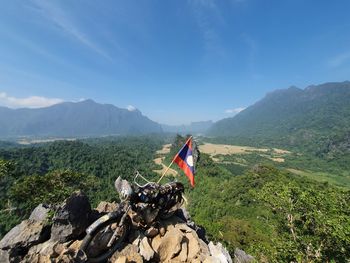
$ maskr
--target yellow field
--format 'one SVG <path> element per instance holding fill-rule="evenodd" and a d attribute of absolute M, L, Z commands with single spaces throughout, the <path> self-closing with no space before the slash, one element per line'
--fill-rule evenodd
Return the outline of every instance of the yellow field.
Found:
<path fill-rule="evenodd" d="M 156 151 L 157 154 L 164 154 L 164 155 L 169 153 L 170 151 L 171 144 L 165 144 L 161 150 Z"/>
<path fill-rule="evenodd" d="M 272 160 L 276 162 L 284 162 L 284 155 L 291 153 L 286 150 L 274 148 L 270 149 L 266 148 L 259 148 L 246 146 L 242 146 L 219 144 L 205 143 L 199 146 L 200 152 L 204 153 L 209 154 L 213 161 L 223 163 L 230 163 L 220 160 L 219 155 L 225 155 L 244 154 L 257 153 Z M 170 153 L 171 144 L 165 144 L 162 148 L 156 152 L 157 156 L 154 160 L 155 163 L 162 166 L 162 169 L 153 171 L 159 174 L 163 174 L 167 167 L 163 162 L 166 154 Z M 170 168 L 167 173 L 167 175 L 172 175 L 174 176 L 178 174 L 175 170 Z M 236 164 L 245 166 L 243 159 L 242 162 L 236 163 Z"/>
<path fill-rule="evenodd" d="M 274 148 L 270 149 L 264 148 L 259 148 L 244 146 L 229 145 L 221 144 L 203 143 L 205 144 L 199 145 L 199 150 L 204 153 L 209 154 L 214 161 L 218 162 L 220 160 L 215 156 L 220 155 L 246 154 L 253 153 L 253 152 L 260 153 L 266 155 L 266 153 L 271 153 L 270 159 L 276 162 L 284 162 L 283 154 L 289 154 L 290 152 L 286 150 Z"/>

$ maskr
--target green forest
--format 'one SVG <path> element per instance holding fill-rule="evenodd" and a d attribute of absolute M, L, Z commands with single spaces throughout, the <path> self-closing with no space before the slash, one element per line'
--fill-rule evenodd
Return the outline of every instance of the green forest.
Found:
<path fill-rule="evenodd" d="M 2 236 L 17 223 L 28 216 L 34 207 L 41 203 L 55 204 L 64 200 L 75 190 L 83 190 L 89 197 L 92 204 L 97 205 L 101 200 L 110 201 L 117 201 L 118 197 L 114 187 L 114 180 L 119 176 L 129 180 L 133 178 L 136 169 L 142 173 L 151 176 L 157 176 L 152 170 L 158 167 L 152 162 L 155 151 L 161 147 L 161 140 L 146 137 L 129 137 L 94 139 L 79 141 L 60 141 L 30 146 L 23 146 L 3 147 L 0 152 L 0 236 Z"/>
<path fill-rule="evenodd" d="M 194 221 L 205 228 L 210 239 L 223 242 L 232 253 L 237 246 L 255 257 L 258 262 L 347 262 L 350 258 L 350 195 L 348 177 L 343 178 L 345 183 L 340 188 L 341 180 L 329 181 L 317 180 L 317 172 L 314 177 L 298 175 L 288 171 L 286 167 L 292 163 L 302 169 L 323 170 L 330 174 L 335 171 L 340 174 L 346 172 L 332 163 L 312 154 L 291 157 L 285 164 L 276 164 L 266 158 L 253 154 L 245 157 L 246 162 L 245 166 L 226 163 L 215 163 L 209 155 L 202 153 L 197 166 L 196 187 L 192 189 L 183 173 L 179 170 L 180 177 L 166 179 L 182 181 L 185 185 L 188 202 L 187 207 Z M 4 143 L 0 150 L 0 235 L 3 236 L 9 229 L 29 215 L 32 209 L 40 203 L 55 204 L 65 199 L 75 190 L 82 189 L 95 205 L 102 201 L 118 201 L 113 185 L 114 180 L 119 176 L 131 180 L 136 169 L 149 178 L 155 178 L 159 175 L 152 171 L 160 168 L 153 162 L 157 151 L 166 143 L 172 143 L 171 150 L 164 161 L 168 164 L 187 138 L 178 136 L 112 137 L 71 141 L 60 141 L 26 146 Z M 302 162 L 301 158 L 310 158 L 309 162 Z"/>

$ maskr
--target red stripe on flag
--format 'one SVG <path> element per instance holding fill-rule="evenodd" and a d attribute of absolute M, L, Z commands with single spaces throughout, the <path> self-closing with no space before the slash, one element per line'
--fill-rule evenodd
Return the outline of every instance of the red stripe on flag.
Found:
<path fill-rule="evenodd" d="M 186 162 L 183 160 L 178 156 L 176 156 L 176 160 L 175 158 L 174 162 L 177 163 L 180 168 L 184 171 L 186 175 L 189 179 L 192 186 L 193 188 L 195 184 L 194 180 L 194 176 L 191 171 Z"/>

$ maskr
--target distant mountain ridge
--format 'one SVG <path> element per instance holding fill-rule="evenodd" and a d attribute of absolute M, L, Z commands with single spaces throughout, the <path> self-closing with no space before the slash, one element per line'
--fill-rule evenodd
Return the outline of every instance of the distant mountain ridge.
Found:
<path fill-rule="evenodd" d="M 206 133 L 209 128 L 213 125 L 213 121 L 209 120 L 210 121 L 204 121 L 192 122 L 188 125 L 167 125 L 163 124 L 162 127 L 165 133 L 166 132 L 184 134 L 202 134 Z"/>
<path fill-rule="evenodd" d="M 24 108 L 18 109 L 12 109 L 4 107 L 0 107 L 0 137 L 30 136 L 69 136 L 74 137 L 87 136 L 122 135 L 129 134 L 134 135 L 154 133 L 161 133 L 162 129 L 160 125 L 145 116 L 138 110 L 128 111 L 130 110 L 119 108 L 110 104 L 101 104 L 97 103 L 92 100 L 87 100 L 80 102 L 66 102 L 43 108 L 31 109 Z"/>
<path fill-rule="evenodd" d="M 341 140 L 350 134 L 350 81 L 335 83 L 337 82 L 309 86 L 303 90 L 296 87 L 291 87 L 287 89 L 277 90 L 269 93 L 262 99 L 233 117 L 224 119 L 217 122 L 209 129 L 208 134 L 212 136 L 224 136 L 248 138 L 258 138 L 270 141 L 277 141 L 292 145 L 296 145 L 327 138 L 331 139 L 336 138 Z"/>

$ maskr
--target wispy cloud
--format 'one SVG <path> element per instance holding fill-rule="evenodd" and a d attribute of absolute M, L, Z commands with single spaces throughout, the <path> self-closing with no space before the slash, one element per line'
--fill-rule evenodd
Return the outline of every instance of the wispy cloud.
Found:
<path fill-rule="evenodd" d="M 138 109 L 132 105 L 128 105 L 127 108 L 128 111 L 135 111 Z"/>
<path fill-rule="evenodd" d="M 349 51 L 342 53 L 332 58 L 328 61 L 329 66 L 334 67 L 338 67 L 342 65 L 350 60 L 350 51 Z"/>
<path fill-rule="evenodd" d="M 225 113 L 230 114 L 236 114 L 244 110 L 246 108 L 244 107 L 241 107 L 237 108 L 229 109 L 225 110 Z"/>
<path fill-rule="evenodd" d="M 258 50 L 258 46 L 257 43 L 250 35 L 246 34 L 242 34 L 241 37 L 242 41 L 247 45 L 248 49 L 248 55 L 247 59 L 248 69 L 253 78 L 257 74 L 256 71 L 256 58 Z"/>
<path fill-rule="evenodd" d="M 3 31 L 2 34 L 5 34 L 6 38 L 11 39 L 22 46 L 23 49 L 26 49 L 48 60 L 52 63 L 60 64 L 61 65 L 75 69 L 71 64 L 67 63 L 67 60 L 64 59 L 48 51 L 44 46 L 37 43 L 30 39 L 11 30 L 6 30 L 8 31 Z"/>
<path fill-rule="evenodd" d="M 225 22 L 220 10 L 216 4 L 215 0 L 189 0 L 188 2 L 193 11 L 196 22 L 201 33 L 204 41 L 204 47 L 206 52 L 206 56 L 210 56 L 214 55 L 218 58 L 222 59 L 226 57 L 227 51 L 222 44 L 222 41 L 217 29 L 221 26 L 225 24 Z"/>
<path fill-rule="evenodd" d="M 42 16 L 59 28 L 65 33 L 73 38 L 85 46 L 89 48 L 95 52 L 109 60 L 113 60 L 105 50 L 104 50 L 96 43 L 92 40 L 85 34 L 68 14 L 59 6 L 53 3 L 53 1 L 37 0 L 33 0 L 34 5 L 37 7 Z"/>
<path fill-rule="evenodd" d="M 49 98 L 38 96 L 31 96 L 23 98 L 20 98 L 7 95 L 5 92 L 0 92 L 0 105 L 12 108 L 37 108 L 46 107 L 59 103 L 63 102 L 63 100 L 58 98 Z"/>

